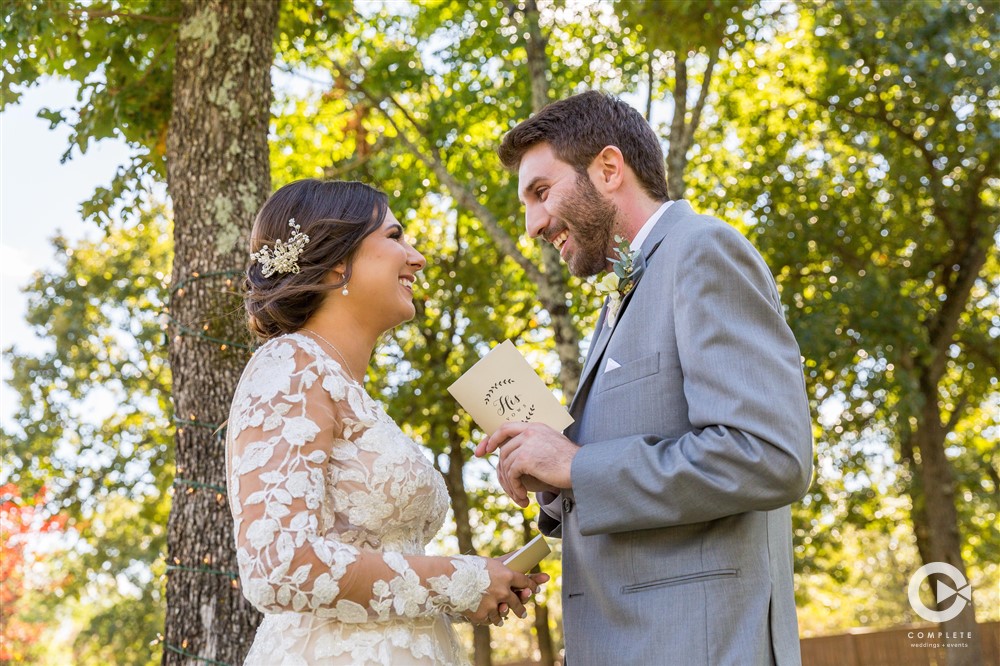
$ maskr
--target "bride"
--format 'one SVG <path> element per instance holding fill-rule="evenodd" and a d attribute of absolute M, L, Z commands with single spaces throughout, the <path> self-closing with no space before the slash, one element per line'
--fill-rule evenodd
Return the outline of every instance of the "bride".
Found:
<path fill-rule="evenodd" d="M 468 662 L 451 629 L 450 618 L 461 616 L 476 624 L 501 624 L 509 611 L 525 617 L 523 602 L 548 576 L 525 576 L 506 567 L 499 560 L 473 556 L 426 556 L 423 549 L 441 527 L 449 504 L 444 482 L 420 446 L 407 437 L 361 384 L 377 339 L 384 332 L 414 317 L 413 285 L 426 260 L 406 240 L 382 193 L 360 183 L 301 180 L 282 187 L 264 204 L 253 225 L 246 300 L 250 329 L 263 342 L 243 373 L 232 404 L 226 446 L 227 473 L 242 592 L 265 615 L 245 663 L 271 666 L 282 664 L 463 664 Z"/>

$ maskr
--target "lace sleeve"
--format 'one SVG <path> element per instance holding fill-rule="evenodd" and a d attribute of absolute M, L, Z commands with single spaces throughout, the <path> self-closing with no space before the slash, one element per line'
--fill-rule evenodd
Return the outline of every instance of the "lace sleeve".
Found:
<path fill-rule="evenodd" d="M 227 471 L 240 577 L 245 597 L 264 613 L 303 612 L 350 622 L 385 621 L 395 617 L 413 617 L 475 610 L 490 582 L 484 559 L 470 556 L 438 557 L 366 550 L 344 542 L 337 529 L 338 519 L 327 502 L 329 477 L 325 472 L 337 447 L 352 447 L 350 439 L 366 426 L 352 419 L 361 389 L 341 376 L 339 366 L 310 354 L 287 339 L 276 339 L 258 350 L 244 374 L 231 409 L 227 446 Z M 392 497 L 376 498 L 372 501 L 392 502 Z"/>

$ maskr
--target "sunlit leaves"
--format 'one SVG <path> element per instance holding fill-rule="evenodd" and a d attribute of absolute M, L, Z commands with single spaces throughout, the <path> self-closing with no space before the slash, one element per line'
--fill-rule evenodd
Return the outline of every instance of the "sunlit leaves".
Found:
<path fill-rule="evenodd" d="M 58 76 L 80 82 L 79 105 L 71 111 L 49 110 L 41 114 L 54 122 L 68 122 L 73 129 L 71 143 L 84 152 L 91 142 L 107 137 L 118 136 L 149 151 L 148 161 L 162 170 L 165 134 L 170 109 L 175 13 L 176 6 L 171 3 L 137 0 L 125 3 L 99 2 L 51 2 L 28 0 L 15 0 L 4 4 L 5 21 L 2 36 L 5 47 L 4 65 L 3 104 L 15 102 L 21 88 L 36 84 L 45 76 Z M 96 70 L 104 74 L 99 77 L 91 76 Z"/>
<path fill-rule="evenodd" d="M 997 33 L 997 14 L 974 3 L 907 3 L 903 13 L 894 4 L 831 2 L 797 14 L 797 23 L 771 44 L 762 43 L 733 58 L 725 74 L 728 92 L 717 101 L 721 114 L 737 121 L 717 128 L 709 134 L 714 149 L 692 161 L 707 203 L 722 199 L 746 203 L 723 207 L 723 214 L 747 229 L 776 272 L 786 310 L 802 350 L 811 399 L 817 415 L 818 477 L 797 523 L 819 556 L 830 557 L 840 545 L 829 526 L 847 522 L 889 531 L 885 518 L 894 495 L 907 499 L 917 478 L 905 448 L 918 427 L 949 429 L 946 452 L 960 485 L 956 502 L 974 573 L 996 558 L 981 531 L 982 517 L 997 513 L 994 475 L 995 453 L 978 448 L 972 432 L 983 429 L 996 388 L 998 320 L 995 294 L 1000 284 L 995 252 L 998 224 L 996 193 L 997 143 L 991 136 L 999 83 L 986 49 Z M 939 423 L 927 423 L 921 409 L 927 399 L 937 402 Z M 799 563 L 814 564 L 806 548 Z"/>
<path fill-rule="evenodd" d="M 118 221 L 96 239 L 71 245 L 58 238 L 55 242 L 62 268 L 37 275 L 27 289 L 29 299 L 28 321 L 49 348 L 36 356 L 9 349 L 13 374 L 9 386 L 21 396 L 14 432 L 4 432 L 3 479 L 29 491 L 45 484 L 50 491 L 47 511 L 59 511 L 69 519 L 61 551 L 48 559 L 49 575 L 60 575 L 67 581 L 45 601 L 48 610 L 69 599 L 82 600 L 81 623 L 96 622 L 80 634 L 76 651 L 94 655 L 114 645 L 143 665 L 158 653 L 148 646 L 162 622 L 162 593 L 155 564 L 165 548 L 168 487 L 172 474 L 172 433 L 169 373 L 162 316 L 171 256 L 169 226 L 161 209 L 152 208 L 128 226 Z M 139 613 L 147 620 L 118 627 L 128 613 Z M 98 606 L 86 600 L 93 595 L 102 600 Z"/>

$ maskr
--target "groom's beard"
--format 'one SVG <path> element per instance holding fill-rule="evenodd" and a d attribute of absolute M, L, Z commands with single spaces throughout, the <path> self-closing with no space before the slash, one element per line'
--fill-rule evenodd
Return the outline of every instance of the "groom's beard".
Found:
<path fill-rule="evenodd" d="M 563 220 L 569 229 L 576 251 L 566 259 L 570 273 L 579 277 L 589 277 L 606 269 L 608 256 L 612 247 L 611 240 L 615 222 L 618 212 L 617 207 L 598 192 L 586 173 L 577 174 L 575 192 L 566 199 L 557 212 L 557 217 Z"/>

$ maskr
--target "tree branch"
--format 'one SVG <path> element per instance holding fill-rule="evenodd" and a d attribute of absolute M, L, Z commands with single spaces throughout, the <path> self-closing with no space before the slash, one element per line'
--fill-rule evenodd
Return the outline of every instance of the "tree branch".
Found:
<path fill-rule="evenodd" d="M 681 144 L 686 131 L 687 97 L 688 80 L 687 71 L 687 56 L 679 50 L 674 53 L 675 63 L 675 86 L 672 94 L 674 101 L 674 113 L 671 123 L 671 148 L 675 143 Z"/>
<path fill-rule="evenodd" d="M 944 426 L 946 433 L 951 433 L 957 424 L 966 408 L 968 405 L 968 399 L 967 395 L 963 395 L 953 410 L 947 422 Z"/>
<path fill-rule="evenodd" d="M 981 166 L 976 178 L 969 181 L 969 210 L 961 211 L 963 219 L 968 220 L 968 226 L 959 249 L 960 255 L 953 260 L 949 259 L 948 266 L 960 266 L 954 279 L 945 284 L 945 303 L 928 324 L 929 339 L 934 355 L 927 369 L 935 383 L 944 372 L 948 348 L 957 329 L 961 315 L 967 307 L 969 296 L 981 269 L 985 263 L 991 238 L 996 234 L 997 228 L 983 229 L 980 225 L 981 189 L 987 178 L 996 171 L 1000 153 L 993 151 Z"/>
<path fill-rule="evenodd" d="M 651 118 L 653 99 L 655 80 L 655 73 L 653 52 L 651 49 L 648 53 L 647 68 L 647 79 L 648 91 L 645 118 L 647 123 L 651 123 Z"/>
<path fill-rule="evenodd" d="M 693 144 L 693 139 L 700 122 L 700 118 L 706 102 L 714 70 L 719 59 L 719 48 L 714 48 L 710 50 L 709 59 L 704 76 L 703 81 L 696 104 L 692 110 L 691 120 L 687 125 L 684 132 L 683 145 L 685 156 Z"/>
<path fill-rule="evenodd" d="M 378 151 L 386 144 L 385 135 L 378 137 L 374 144 L 368 152 L 346 163 L 336 167 L 331 166 L 324 168 L 323 172 L 324 178 L 331 179 L 337 179 L 342 177 L 343 175 L 351 172 L 363 165 L 379 152 Z"/>
<path fill-rule="evenodd" d="M 667 157 L 667 169 L 668 193 L 671 199 L 682 199 L 685 191 L 684 182 L 684 170 L 686 163 L 686 151 L 683 144 L 686 131 L 687 97 L 687 91 L 688 85 L 686 53 L 679 49 L 674 53 L 675 65 L 675 85 L 672 94 L 674 102 L 673 117 L 671 121 L 670 140 Z"/>
<path fill-rule="evenodd" d="M 500 225 L 493 213 L 480 202 L 473 192 L 463 186 L 449 171 L 435 149 L 425 150 L 409 138 L 390 113 L 383 109 L 379 101 L 363 84 L 352 80 L 351 85 L 369 100 L 382 114 L 395 130 L 399 138 L 409 150 L 428 166 L 442 184 L 455 199 L 457 203 L 471 212 L 480 220 L 491 239 L 503 253 L 515 261 L 533 281 L 539 282 L 543 279 L 541 271 L 520 251 L 515 241 Z M 387 99 L 407 120 L 425 142 L 432 145 L 428 134 L 392 95 L 387 95 Z"/>
<path fill-rule="evenodd" d="M 947 350 L 958 327 L 959 318 L 966 308 L 969 295 L 982 267 L 985 263 L 987 250 L 979 229 L 973 224 L 970 229 L 967 249 L 962 258 L 956 279 L 946 291 L 944 304 L 928 326 L 929 338 L 933 356 L 927 367 L 929 378 L 936 385 L 944 371 L 947 357 Z"/>
<path fill-rule="evenodd" d="M 992 481 L 994 485 L 994 493 L 1000 488 L 1000 475 L 997 471 L 992 462 L 992 459 L 988 458 L 984 460 L 986 468 L 986 473 Z M 997 447 L 993 450 L 996 451 Z"/>
<path fill-rule="evenodd" d="M 525 20 L 528 37 L 525 42 L 532 95 L 532 108 L 537 113 L 548 101 L 549 86 L 546 76 L 548 69 L 548 63 L 546 53 L 546 41 L 541 31 L 539 23 L 539 12 L 536 0 L 525 0 Z"/>

